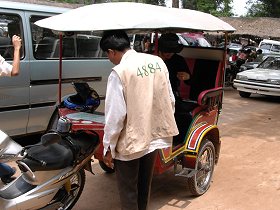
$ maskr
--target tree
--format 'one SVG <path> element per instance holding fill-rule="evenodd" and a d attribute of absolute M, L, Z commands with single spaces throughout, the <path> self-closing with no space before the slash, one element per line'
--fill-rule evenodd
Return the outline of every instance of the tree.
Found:
<path fill-rule="evenodd" d="M 248 2 L 247 0 L 247 5 L 250 4 L 252 5 L 249 7 L 247 16 L 260 17 L 272 17 L 279 18 L 280 16 L 280 0 L 249 0 Z"/>
<path fill-rule="evenodd" d="M 172 0 L 172 7 L 175 8 L 179 8 L 179 0 Z"/>
<path fill-rule="evenodd" d="M 183 8 L 196 10 L 204 12 L 209 13 L 216 16 L 231 16 L 234 14 L 231 12 L 232 8 L 231 3 L 232 5 L 233 0 L 172 0 L 172 7 L 180 8 L 180 2 Z M 52 0 L 56 2 L 61 2 L 85 4 L 101 3 L 110 2 L 126 1 L 130 2 L 140 2 L 149 4 L 165 6 L 165 0 Z"/>
<path fill-rule="evenodd" d="M 191 9 L 200 11 L 204 12 L 209 13 L 216 16 L 231 16 L 234 14 L 230 11 L 232 10 L 232 6 L 231 5 L 233 0 L 182 0 L 182 4 L 183 8 Z"/>

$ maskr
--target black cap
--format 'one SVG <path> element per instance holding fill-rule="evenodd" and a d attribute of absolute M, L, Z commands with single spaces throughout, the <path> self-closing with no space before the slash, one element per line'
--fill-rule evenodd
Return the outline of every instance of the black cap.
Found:
<path fill-rule="evenodd" d="M 167 34 L 162 34 L 159 39 L 158 42 L 159 51 L 169 53 L 178 53 L 183 49 L 183 45 L 179 43 L 179 38 L 176 34 L 172 33 L 165 33 Z"/>

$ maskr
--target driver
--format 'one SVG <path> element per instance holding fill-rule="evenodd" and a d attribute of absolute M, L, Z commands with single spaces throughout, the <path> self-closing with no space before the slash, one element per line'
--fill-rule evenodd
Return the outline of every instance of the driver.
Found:
<path fill-rule="evenodd" d="M 179 43 L 179 38 L 176 34 L 172 33 L 167 33 L 161 35 L 158 41 L 159 55 L 164 61 L 168 69 L 169 73 L 169 77 L 174 96 L 177 98 L 181 98 L 180 87 L 181 82 L 188 84 L 190 80 L 190 72 L 185 60 L 182 56 L 178 55 L 177 53 L 181 52 L 183 48 L 183 45 Z"/>
<path fill-rule="evenodd" d="M 175 97 L 176 102 L 175 103 L 175 118 L 179 133 L 178 135 L 173 137 L 173 145 L 177 145 L 184 142 L 184 139 L 186 134 L 187 128 L 190 125 L 192 118 L 187 106 L 183 101 L 181 96 L 182 88 L 182 83 L 189 84 L 190 82 L 190 72 L 186 62 L 184 58 L 176 53 L 182 52 L 183 45 L 179 43 L 179 38 L 176 34 L 172 33 L 167 33 L 161 35 L 158 41 L 159 56 L 163 59 L 168 69 L 169 73 L 169 77 L 173 93 Z"/>

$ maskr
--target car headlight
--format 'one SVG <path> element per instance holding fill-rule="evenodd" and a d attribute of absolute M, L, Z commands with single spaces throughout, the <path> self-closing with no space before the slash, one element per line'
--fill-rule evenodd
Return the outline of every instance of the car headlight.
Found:
<path fill-rule="evenodd" d="M 248 77 L 243 75 L 238 75 L 237 73 L 236 79 L 239 80 L 248 80 Z"/>
<path fill-rule="evenodd" d="M 280 85 L 280 80 L 278 79 L 268 79 L 268 83 L 273 84 Z"/>

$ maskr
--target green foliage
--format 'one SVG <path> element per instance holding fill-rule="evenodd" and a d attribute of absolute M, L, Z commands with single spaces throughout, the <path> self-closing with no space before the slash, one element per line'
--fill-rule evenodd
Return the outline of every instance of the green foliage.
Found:
<path fill-rule="evenodd" d="M 280 0 L 250 0 L 246 3 L 252 5 L 249 7 L 247 16 L 258 17 L 272 17 L 279 18 L 280 16 Z"/>
<path fill-rule="evenodd" d="M 177 5 L 179 5 L 179 1 L 181 3 L 183 8 L 191 9 L 209 13 L 216 16 L 231 16 L 234 14 L 231 12 L 232 8 L 231 3 L 232 5 L 233 0 L 173 0 L 174 2 L 172 3 L 177 3 Z M 122 1 L 133 2 L 140 2 L 149 4 L 165 6 L 165 0 L 114 0 L 52 0 L 56 2 L 61 2 L 79 4 L 91 4 L 95 3 L 114 2 Z"/>
<path fill-rule="evenodd" d="M 234 14 L 231 12 L 232 8 L 231 4 L 233 0 L 182 0 L 182 4 L 183 8 L 198 10 L 204 12 L 209 13 L 216 16 L 231 16 Z"/>

